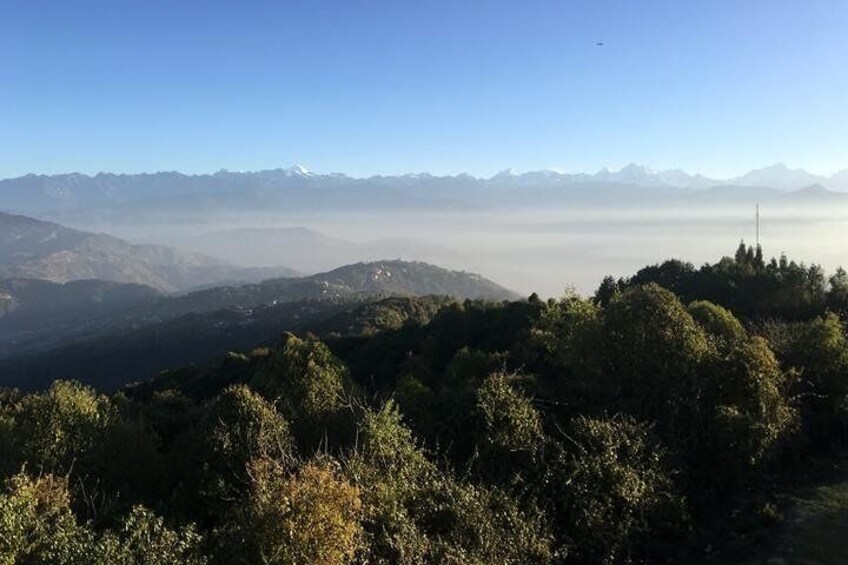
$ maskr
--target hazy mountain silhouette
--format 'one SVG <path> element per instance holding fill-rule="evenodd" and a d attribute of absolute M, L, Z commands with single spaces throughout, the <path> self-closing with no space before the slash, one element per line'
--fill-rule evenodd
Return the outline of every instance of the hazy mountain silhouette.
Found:
<path fill-rule="evenodd" d="M 102 173 L 92 176 L 75 173 L 55 175 L 29 175 L 0 181 L 0 194 L 5 209 L 25 213 L 54 212 L 93 209 L 108 209 L 139 213 L 149 210 L 166 211 L 238 210 L 249 209 L 297 211 L 323 209 L 341 210 L 414 208 L 425 209 L 526 205 L 537 199 L 548 201 L 554 196 L 562 202 L 574 200 L 617 199 L 680 196 L 719 186 L 751 186 L 793 191 L 817 183 L 832 191 L 848 191 L 848 171 L 841 171 L 829 177 L 817 175 L 781 164 L 754 170 L 733 179 L 715 179 L 678 170 L 657 171 L 632 163 L 617 171 L 603 170 L 593 174 L 548 170 L 517 173 L 508 169 L 489 178 L 479 178 L 466 174 L 439 176 L 425 173 L 357 178 L 338 173 L 318 175 L 300 166 L 254 172 L 219 171 L 213 174 L 189 175 L 176 172 L 161 172 L 150 174 L 122 174 Z"/>
<path fill-rule="evenodd" d="M 56 282 L 93 279 L 146 285 L 164 291 L 184 290 L 213 283 L 259 280 L 276 276 L 293 276 L 299 273 L 284 267 L 257 269 L 238 268 L 210 257 L 194 253 L 185 253 L 161 245 L 136 245 L 112 236 L 81 231 L 23 216 L 0 213 L 0 278 L 16 278 L 41 279 Z"/>

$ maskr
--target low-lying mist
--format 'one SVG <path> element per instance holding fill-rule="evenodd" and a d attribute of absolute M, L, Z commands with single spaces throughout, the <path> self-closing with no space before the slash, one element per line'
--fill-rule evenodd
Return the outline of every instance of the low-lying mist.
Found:
<path fill-rule="evenodd" d="M 754 202 L 721 206 L 706 204 L 641 207 L 598 206 L 577 208 L 471 211 L 379 211 L 287 213 L 209 212 L 175 216 L 164 214 L 120 218 L 96 214 L 56 219 L 79 228 L 107 232 L 133 241 L 166 244 L 216 257 L 244 267 L 285 265 L 303 273 L 322 272 L 352 262 L 385 259 L 419 260 L 450 268 L 479 273 L 523 294 L 559 295 L 570 285 L 582 293 L 592 293 L 605 275 L 628 276 L 644 265 L 675 257 L 699 264 L 732 254 L 741 239 L 753 244 L 756 236 Z M 820 264 L 829 272 L 848 262 L 845 243 L 848 232 L 848 205 L 795 202 L 761 207 L 760 240 L 767 258 L 782 254 Z"/>

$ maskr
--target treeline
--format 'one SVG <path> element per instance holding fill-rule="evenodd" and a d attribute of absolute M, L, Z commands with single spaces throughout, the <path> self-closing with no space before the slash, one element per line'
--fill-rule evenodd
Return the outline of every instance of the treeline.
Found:
<path fill-rule="evenodd" d="M 848 273 L 841 268 L 828 278 L 820 266 L 793 262 L 784 255 L 766 262 L 761 247 L 746 246 L 743 240 L 737 249 L 734 257 L 726 257 L 714 265 L 706 264 L 699 268 L 687 262 L 673 260 L 644 268 L 631 278 L 605 278 L 596 295 L 598 301 L 605 304 L 617 292 L 633 286 L 654 282 L 674 292 L 685 302 L 701 299 L 709 300 L 729 308 L 738 316 L 749 318 L 805 319 L 829 311 L 848 313 Z"/>
<path fill-rule="evenodd" d="M 109 397 L 72 382 L 57 381 L 49 390 L 25 395 L 9 389 L 0 394 L 0 469 L 6 485 L 0 496 L 0 563 L 598 563 L 681 562 L 719 551 L 725 561 L 743 554 L 760 527 L 779 516 L 771 498 L 777 485 L 792 478 L 814 458 L 834 457 L 848 442 L 848 344 L 841 318 L 824 304 L 806 317 L 794 304 L 783 317 L 775 309 L 734 311 L 689 293 L 706 267 L 688 272 L 675 288 L 685 299 L 653 282 L 631 280 L 603 286 L 592 300 L 569 294 L 558 300 L 447 303 L 437 312 L 397 303 L 405 314 L 364 310 L 382 329 L 345 336 L 286 335 L 276 346 L 228 356 L 215 366 L 172 370 Z M 746 254 L 722 261 L 734 278 L 745 269 L 755 278 L 785 275 L 765 275 L 755 252 L 752 265 Z M 736 294 L 730 297 L 751 306 L 758 298 Z"/>

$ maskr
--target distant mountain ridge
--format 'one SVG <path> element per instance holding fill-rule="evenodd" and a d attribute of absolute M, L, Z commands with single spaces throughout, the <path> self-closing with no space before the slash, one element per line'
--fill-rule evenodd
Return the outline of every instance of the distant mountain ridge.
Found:
<path fill-rule="evenodd" d="M 253 172 L 233 172 L 222 170 L 212 174 L 187 175 L 177 172 L 130 174 L 101 173 L 92 176 L 76 173 L 53 175 L 29 175 L 0 181 L 0 198 L 4 209 L 28 213 L 47 211 L 99 208 L 141 209 L 198 210 L 225 206 L 229 209 L 267 207 L 290 210 L 326 208 L 354 210 L 378 205 L 385 208 L 414 206 L 418 209 L 473 206 L 514 202 L 517 196 L 546 195 L 545 190 L 573 187 L 610 192 L 610 187 L 640 187 L 660 190 L 659 194 L 677 194 L 723 186 L 762 187 L 790 191 L 818 184 L 832 191 L 848 191 L 848 168 L 830 176 L 816 175 L 800 169 L 791 169 L 782 163 L 754 170 L 732 179 L 715 179 L 674 169 L 658 171 L 632 163 L 617 171 L 605 169 L 593 174 L 547 170 L 519 173 L 507 169 L 487 179 L 464 174 L 440 176 L 423 173 L 358 178 L 339 173 L 319 174 L 298 166 Z"/>
<path fill-rule="evenodd" d="M 299 273 L 286 268 L 249 269 L 234 267 L 216 259 L 194 253 L 183 253 L 168 247 L 156 245 L 136 245 L 109 235 L 92 233 L 68 228 L 55 223 L 0 212 L 0 279 L 40 279 L 60 283 L 76 280 L 94 279 L 144 285 L 168 292 L 188 289 L 212 283 L 259 280 L 276 276 L 293 276 Z"/>
<path fill-rule="evenodd" d="M 235 317 L 242 324 L 250 325 L 256 322 L 255 313 L 298 303 L 310 303 L 323 310 L 326 304 L 342 304 L 373 300 L 382 297 L 444 296 L 456 299 L 516 300 L 519 295 L 479 275 L 444 269 L 430 264 L 395 260 L 353 264 L 308 277 L 271 279 L 255 284 L 219 286 L 180 295 L 165 295 L 147 286 L 101 281 L 75 281 L 61 284 L 40 280 L 18 279 L 0 280 L 0 357 L 40 350 L 73 340 L 98 339 L 105 335 L 121 335 L 135 329 L 163 324 L 188 316 L 196 320 L 200 332 L 205 322 L 213 324 Z"/>
<path fill-rule="evenodd" d="M 259 283 L 234 286 L 222 286 L 166 298 L 156 305 L 146 306 L 138 315 L 143 319 L 158 321 L 190 313 L 201 313 L 230 308 L 251 308 L 257 306 L 304 300 L 341 300 L 365 296 L 413 296 L 442 295 L 460 299 L 517 300 L 520 295 L 477 274 L 450 270 L 422 262 L 394 260 L 350 264 L 327 272 L 304 277 L 271 279 Z"/>

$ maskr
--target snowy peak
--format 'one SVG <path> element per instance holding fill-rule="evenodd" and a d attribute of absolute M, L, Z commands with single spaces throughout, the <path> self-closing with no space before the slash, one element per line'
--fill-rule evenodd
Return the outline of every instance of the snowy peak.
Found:
<path fill-rule="evenodd" d="M 782 162 L 777 164 L 754 170 L 727 182 L 731 184 L 746 186 L 761 186 L 786 190 L 795 190 L 817 184 L 828 184 L 828 178 L 813 174 L 801 169 L 791 169 Z"/>
<path fill-rule="evenodd" d="M 517 176 L 513 168 L 508 168 L 501 171 L 494 175 L 490 180 L 504 180 L 513 178 Z"/>
<path fill-rule="evenodd" d="M 303 166 L 299 164 L 296 164 L 288 168 L 281 171 L 285 176 L 296 177 L 310 177 L 314 175 L 311 172 Z"/>
<path fill-rule="evenodd" d="M 658 187 L 700 190 L 720 186 L 768 187 L 786 191 L 792 191 L 819 184 L 830 190 L 848 190 L 848 168 L 830 177 L 816 175 L 801 169 L 792 169 L 782 163 L 750 171 L 744 175 L 730 179 L 722 180 L 707 177 L 700 174 L 690 174 L 680 169 L 656 170 L 638 163 L 630 163 L 616 171 L 605 167 L 594 174 L 577 173 L 570 174 L 550 169 L 518 173 L 512 169 L 503 170 L 486 181 L 497 184 L 554 186 L 590 182 L 601 182 L 646 187 Z"/>
<path fill-rule="evenodd" d="M 634 163 L 630 163 L 622 168 L 617 172 L 611 172 L 605 168 L 595 175 L 596 180 L 637 185 L 655 185 L 659 182 L 654 172 L 648 167 Z"/>

